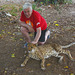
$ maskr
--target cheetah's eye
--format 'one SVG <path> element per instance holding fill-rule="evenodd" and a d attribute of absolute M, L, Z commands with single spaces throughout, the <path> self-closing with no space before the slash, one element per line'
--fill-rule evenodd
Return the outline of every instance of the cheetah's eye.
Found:
<path fill-rule="evenodd" d="M 31 48 L 33 48 L 32 46 Z"/>

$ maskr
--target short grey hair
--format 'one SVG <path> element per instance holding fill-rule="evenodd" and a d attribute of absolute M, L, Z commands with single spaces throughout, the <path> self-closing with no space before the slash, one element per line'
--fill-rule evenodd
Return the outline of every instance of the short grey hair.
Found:
<path fill-rule="evenodd" d="M 30 8 L 32 12 L 32 4 L 28 2 L 23 5 L 23 10 L 29 8 Z"/>

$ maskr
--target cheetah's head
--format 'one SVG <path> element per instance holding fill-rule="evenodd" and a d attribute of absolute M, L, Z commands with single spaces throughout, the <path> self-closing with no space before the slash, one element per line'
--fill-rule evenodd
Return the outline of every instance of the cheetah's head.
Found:
<path fill-rule="evenodd" d="M 28 45 L 27 46 L 29 51 L 30 51 L 37 46 L 35 45 L 37 44 L 28 43 Z"/>

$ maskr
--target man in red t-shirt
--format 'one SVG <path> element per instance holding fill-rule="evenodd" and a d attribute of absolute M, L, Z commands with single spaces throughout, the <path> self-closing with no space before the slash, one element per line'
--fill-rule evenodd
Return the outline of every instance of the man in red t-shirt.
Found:
<path fill-rule="evenodd" d="M 23 35 L 26 39 L 26 42 L 29 42 L 34 44 L 39 43 L 40 44 L 44 44 L 46 41 L 48 36 L 50 36 L 50 32 L 51 31 L 47 30 L 47 24 L 45 20 L 40 14 L 40 13 L 34 10 L 32 10 L 32 6 L 31 3 L 25 3 L 23 6 L 23 11 L 21 12 L 20 23 L 21 27 L 21 31 Z M 34 39 L 32 42 L 29 36 L 29 32 L 34 32 Z"/>

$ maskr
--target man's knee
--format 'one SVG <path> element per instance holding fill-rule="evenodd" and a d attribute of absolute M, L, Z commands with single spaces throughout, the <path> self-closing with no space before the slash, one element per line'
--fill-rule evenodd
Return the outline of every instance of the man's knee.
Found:
<path fill-rule="evenodd" d="M 21 27 L 21 32 L 24 33 L 22 32 L 27 32 L 27 29 L 23 27 Z"/>

